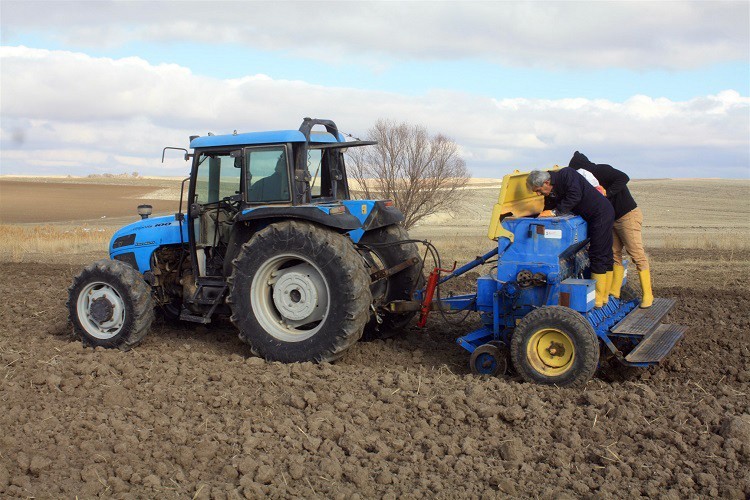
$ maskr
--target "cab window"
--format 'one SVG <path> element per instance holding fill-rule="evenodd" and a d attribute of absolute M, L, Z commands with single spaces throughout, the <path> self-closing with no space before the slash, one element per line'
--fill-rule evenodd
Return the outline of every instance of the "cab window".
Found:
<path fill-rule="evenodd" d="M 248 202 L 255 203 L 284 202 L 291 201 L 289 183 L 287 154 L 285 147 L 249 149 L 245 151 L 245 161 L 248 170 L 247 181 Z"/>
<path fill-rule="evenodd" d="M 310 185 L 311 185 L 311 194 L 313 197 L 317 197 L 321 196 L 322 172 L 321 173 L 322 159 L 322 151 L 318 149 L 308 150 L 308 170 L 312 178 Z"/>
<path fill-rule="evenodd" d="M 198 204 L 211 204 L 231 197 L 239 193 L 241 182 L 241 158 L 232 157 L 229 152 L 214 153 L 201 153 L 196 180 L 195 197 Z"/>

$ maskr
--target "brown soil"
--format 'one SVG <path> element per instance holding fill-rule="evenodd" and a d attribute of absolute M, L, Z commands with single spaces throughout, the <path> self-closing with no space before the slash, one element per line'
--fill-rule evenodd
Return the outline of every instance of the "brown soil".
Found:
<path fill-rule="evenodd" d="M 86 220 L 99 221 L 106 218 L 129 216 L 137 219 L 136 208 L 139 204 L 151 204 L 155 214 L 176 212 L 178 207 L 178 202 L 173 200 L 149 199 L 146 195 L 159 189 L 159 186 L 140 185 L 136 186 L 124 185 L 102 185 L 53 182 L 47 183 L 0 180 L 0 223 L 40 223 L 81 221 Z"/>
<path fill-rule="evenodd" d="M 357 344 L 337 364 L 277 364 L 253 358 L 230 325 L 157 324 L 141 346 L 129 352 L 85 348 L 71 337 L 65 308 L 66 290 L 80 266 L 56 264 L 3 264 L 0 351 L 0 497 L 89 498 L 98 496 L 122 498 L 329 497 L 447 498 L 462 497 L 709 497 L 746 498 L 750 493 L 750 303 L 748 291 L 706 284 L 705 276 L 687 275 L 678 286 L 657 289 L 657 294 L 679 299 L 670 320 L 690 326 L 685 338 L 660 367 L 648 370 L 636 381 L 617 383 L 595 378 L 582 390 L 528 385 L 513 378 L 481 378 L 469 374 L 466 353 L 454 343 L 455 337 L 477 326 L 473 318 L 459 326 L 448 325 L 436 314 L 426 332 L 409 331 L 397 339 Z M 668 250 L 657 258 L 669 260 Z"/>

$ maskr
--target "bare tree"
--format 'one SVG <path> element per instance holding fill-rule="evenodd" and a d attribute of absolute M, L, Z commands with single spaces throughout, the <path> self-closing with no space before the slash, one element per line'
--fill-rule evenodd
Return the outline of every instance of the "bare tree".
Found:
<path fill-rule="evenodd" d="M 420 220 L 452 205 L 470 177 L 464 160 L 459 156 L 457 143 L 441 134 L 430 137 L 425 127 L 403 123 L 399 124 L 381 119 L 367 132 L 367 140 L 377 141 L 378 145 L 352 148 L 347 151 L 349 176 L 359 183 L 362 196 L 367 199 L 385 198 L 393 199 L 395 204 L 405 215 L 404 227 L 408 229 Z"/>

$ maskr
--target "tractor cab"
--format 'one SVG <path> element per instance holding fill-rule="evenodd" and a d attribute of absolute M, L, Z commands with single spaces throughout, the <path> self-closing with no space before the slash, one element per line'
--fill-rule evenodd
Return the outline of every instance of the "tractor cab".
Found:
<path fill-rule="evenodd" d="M 191 137 L 190 147 L 194 150 L 188 197 L 187 225 L 195 275 L 199 278 L 226 277 L 227 251 L 232 249 L 234 241 L 233 228 L 238 221 L 263 220 L 267 223 L 270 218 L 296 214 L 301 218 L 331 216 L 314 207 L 321 205 L 339 204 L 350 199 L 343 154 L 347 147 L 374 144 L 366 141 L 346 142 L 333 121 L 305 118 L 300 129 L 198 137 Z M 350 215 L 332 225 L 353 230 L 359 223 Z M 325 131 L 311 130 L 317 125 L 324 127 Z"/>

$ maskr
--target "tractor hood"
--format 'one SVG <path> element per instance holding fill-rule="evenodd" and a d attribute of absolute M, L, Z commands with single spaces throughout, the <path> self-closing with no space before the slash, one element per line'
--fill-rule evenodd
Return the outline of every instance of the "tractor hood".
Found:
<path fill-rule="evenodd" d="M 138 221 L 123 227 L 114 234 L 110 243 L 110 255 L 112 259 L 120 260 L 129 264 L 143 273 L 150 268 L 150 260 L 152 252 L 162 246 L 180 244 L 188 241 L 187 221 L 178 221 L 173 214 L 168 216 L 152 217 Z"/>

